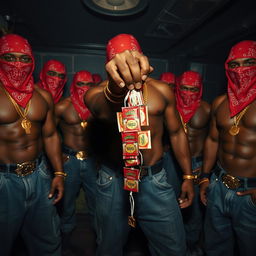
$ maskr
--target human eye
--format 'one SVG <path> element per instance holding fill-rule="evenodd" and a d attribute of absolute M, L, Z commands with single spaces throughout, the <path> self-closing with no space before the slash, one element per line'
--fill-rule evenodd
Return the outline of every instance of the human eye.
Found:
<path fill-rule="evenodd" d="M 47 75 L 52 76 L 56 76 L 58 74 L 54 71 L 49 70 L 47 73 Z"/>
<path fill-rule="evenodd" d="M 240 65 L 236 62 L 229 62 L 228 65 L 228 67 L 232 69 L 237 67 Z"/>
<path fill-rule="evenodd" d="M 22 55 L 20 58 L 20 61 L 24 63 L 28 63 L 32 62 L 32 58 L 30 56 L 26 55 Z"/>
<path fill-rule="evenodd" d="M 16 57 L 14 55 L 10 54 L 4 54 L 6 55 L 2 55 L 1 58 L 2 59 L 8 62 L 12 62 L 16 61 Z"/>

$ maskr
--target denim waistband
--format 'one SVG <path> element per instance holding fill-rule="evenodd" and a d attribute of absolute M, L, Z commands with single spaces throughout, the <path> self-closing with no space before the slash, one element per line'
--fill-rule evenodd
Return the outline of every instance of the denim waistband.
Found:
<path fill-rule="evenodd" d="M 36 168 L 38 165 L 39 167 L 39 165 L 43 159 L 44 158 L 44 154 L 40 154 L 36 159 L 31 161 L 27 161 L 23 163 L 15 164 L 12 163 L 8 164 L 0 164 L 0 172 L 14 172 L 19 166 L 20 165 L 26 163 L 35 163 Z"/>
<path fill-rule="evenodd" d="M 80 150 L 75 150 L 65 145 L 63 145 L 62 148 L 62 152 L 65 154 L 69 155 L 76 156 L 76 155 L 79 151 Z"/>
<path fill-rule="evenodd" d="M 155 165 L 147 166 L 131 166 L 131 168 L 141 169 L 141 177 L 143 177 L 151 174 L 152 175 L 153 175 L 161 171 L 163 167 L 163 163 L 164 161 L 162 157 L 161 159 L 154 164 Z M 103 163 L 105 164 L 102 164 L 104 169 L 107 168 L 107 169 L 115 172 L 117 176 L 122 176 L 123 174 L 123 168 L 126 166 L 111 166 L 107 164 Z"/>
<path fill-rule="evenodd" d="M 244 188 L 248 187 L 249 188 L 256 187 L 256 177 L 250 178 L 246 177 L 236 176 L 231 175 L 232 177 L 233 177 L 237 178 L 240 182 L 240 186 L 238 186 Z M 215 175 L 219 178 L 221 178 L 226 175 L 230 175 L 231 174 L 228 174 L 224 168 L 219 164 L 221 163 L 217 163 L 217 164 L 214 170 Z"/>

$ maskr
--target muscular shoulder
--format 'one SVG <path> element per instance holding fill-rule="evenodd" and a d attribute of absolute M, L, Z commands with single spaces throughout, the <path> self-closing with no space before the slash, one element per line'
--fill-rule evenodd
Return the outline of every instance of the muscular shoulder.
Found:
<path fill-rule="evenodd" d="M 217 99 L 216 97 L 212 103 L 211 110 L 212 108 L 212 114 L 215 114 L 219 108 L 223 103 L 224 102 L 227 100 L 227 95 L 225 94 L 220 96 L 217 97 Z"/>
<path fill-rule="evenodd" d="M 211 105 L 207 102 L 203 100 L 201 100 L 200 105 L 201 109 L 206 113 L 204 114 L 210 115 L 211 107 Z"/>
<path fill-rule="evenodd" d="M 100 84 L 100 85 L 93 87 L 90 88 L 86 93 L 84 97 L 84 102 L 85 104 L 91 111 L 96 110 L 99 105 L 99 101 L 101 96 L 102 98 L 103 89 L 106 83 L 106 81 L 105 81 Z"/>
<path fill-rule="evenodd" d="M 36 85 L 35 86 L 35 91 L 47 102 L 50 107 L 53 107 L 53 101 L 52 96 L 47 90 L 43 89 Z"/>
<path fill-rule="evenodd" d="M 170 102 L 171 101 L 175 102 L 175 96 L 172 89 L 168 85 L 167 83 L 151 78 L 148 78 L 146 81 L 146 82 L 149 86 L 150 90 L 152 90 L 152 92 L 154 92 L 158 94 L 166 101 Z"/>
<path fill-rule="evenodd" d="M 55 106 L 55 113 L 57 116 L 61 116 L 68 108 L 68 107 L 72 105 L 72 103 L 70 97 L 66 98 L 58 102 Z"/>

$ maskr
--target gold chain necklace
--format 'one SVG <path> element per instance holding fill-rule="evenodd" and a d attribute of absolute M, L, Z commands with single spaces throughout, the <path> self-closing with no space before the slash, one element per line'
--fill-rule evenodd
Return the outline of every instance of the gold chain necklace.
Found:
<path fill-rule="evenodd" d="M 244 108 L 241 112 L 233 117 L 233 124 L 229 130 L 230 135 L 234 136 L 238 134 L 240 130 L 240 126 L 239 128 L 238 125 L 241 119 L 249 107 L 249 104 L 248 106 Z"/>
<path fill-rule="evenodd" d="M 82 119 L 80 113 L 79 116 L 80 120 L 81 118 L 80 126 L 84 129 L 85 129 L 87 125 L 87 121 L 86 121 Z"/>
<path fill-rule="evenodd" d="M 27 119 L 27 115 L 30 107 L 31 102 L 31 98 L 29 101 L 23 113 L 19 106 L 16 102 L 7 91 L 3 88 L 5 93 L 12 103 L 20 117 L 22 118 L 21 125 L 21 126 L 25 131 L 26 134 L 30 134 L 32 132 L 30 131 L 32 124 L 30 123 L 32 122 Z"/>
<path fill-rule="evenodd" d="M 180 113 L 179 113 L 182 124 L 183 128 L 185 133 L 187 134 L 188 130 L 187 125 L 188 124 L 184 122 L 182 117 Z"/>

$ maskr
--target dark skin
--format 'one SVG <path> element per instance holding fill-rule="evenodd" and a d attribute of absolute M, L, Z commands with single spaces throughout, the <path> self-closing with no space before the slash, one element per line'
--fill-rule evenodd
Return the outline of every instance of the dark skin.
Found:
<path fill-rule="evenodd" d="M 190 120 L 187 124 L 187 135 L 189 142 L 191 157 L 202 156 L 203 152 L 204 143 L 208 133 L 210 114 L 210 105 L 206 102 L 202 100 L 201 99 L 200 104 L 192 118 Z M 187 85 L 182 85 L 179 89 L 186 91 L 197 92 L 200 88 Z"/>
<path fill-rule="evenodd" d="M 228 174 L 235 176 L 248 177 L 256 177 L 256 139 L 255 135 L 256 123 L 256 114 L 255 109 L 256 105 L 255 101 L 251 103 L 248 109 L 242 118 L 239 123 L 240 131 L 236 136 L 229 135 L 229 130 L 234 121 L 230 118 L 229 103 L 227 95 L 222 95 L 214 100 L 212 107 L 212 118 L 210 126 L 210 131 L 206 141 L 204 155 L 203 171 L 209 174 L 217 158 L 221 165 L 226 170 Z M 234 60 L 228 63 L 229 68 L 233 68 L 241 66 L 256 66 L 256 59 L 243 58 Z M 200 194 L 202 202 L 205 204 L 207 203 L 206 194 L 206 190 L 210 182 L 203 182 L 200 187 Z M 243 196 L 248 194 L 251 195 L 252 200 L 256 205 L 256 189 L 250 189 L 243 192 L 237 192 L 237 195 Z"/>
<path fill-rule="evenodd" d="M 88 147 L 88 143 L 86 138 L 87 136 L 87 129 L 82 127 L 80 124 L 82 120 L 81 119 L 77 113 L 73 105 L 70 97 L 69 97 L 65 99 L 56 104 L 55 109 L 55 111 L 57 122 L 62 132 L 63 136 L 63 144 L 77 151 L 87 151 Z M 92 86 L 90 85 L 92 84 L 81 81 L 77 82 L 78 87 L 79 86 Z"/>
<path fill-rule="evenodd" d="M 50 94 L 44 90 L 36 86 L 31 100 L 31 104 L 28 113 L 27 118 L 31 121 L 32 125 L 30 134 L 26 134 L 20 123 L 21 119 L 10 100 L 5 93 L 1 81 L 0 82 L 0 100 L 1 104 L 0 121 L 0 163 L 4 164 L 15 163 L 21 163 L 35 160 L 44 149 L 55 171 L 63 171 L 62 164 L 60 142 L 56 129 L 54 118 L 54 111 L 52 99 Z M 51 198 L 55 195 L 54 203 L 56 203 L 62 198 L 64 181 L 63 177 L 55 176 L 52 181 L 51 188 L 49 194 L 49 198 Z M 23 54 L 17 53 L 11 53 L 18 58 Z"/>
<path fill-rule="evenodd" d="M 143 130 L 150 130 L 152 147 L 150 150 L 141 150 L 144 162 L 143 165 L 153 165 L 162 158 L 164 150 L 162 141 L 164 120 L 166 120 L 166 126 L 169 133 L 169 138 L 174 150 L 176 156 L 179 161 L 184 174 L 191 174 L 190 152 L 187 139 L 182 127 L 175 105 L 175 96 L 166 83 L 161 82 L 146 76 L 152 69 L 149 65 L 147 57 L 135 51 L 125 51 L 117 55 L 105 65 L 109 76 L 109 87 L 111 92 L 122 95 L 130 89 L 136 88 L 140 88 L 143 82 L 147 84 L 147 94 L 144 90 L 144 95 L 147 95 L 147 104 L 149 112 L 149 127 L 142 127 Z M 88 128 L 91 133 L 89 138 L 99 138 L 94 143 L 95 148 L 99 150 L 97 155 L 100 162 L 108 165 L 123 167 L 121 136 L 117 129 L 116 112 L 121 111 L 122 103 L 116 104 L 107 100 L 102 90 L 108 81 L 104 81 L 100 86 L 90 89 L 85 96 L 85 103 L 92 112 L 93 117 Z M 180 207 L 183 208 L 188 207 L 192 202 L 194 194 L 192 180 L 183 180 Z"/>

